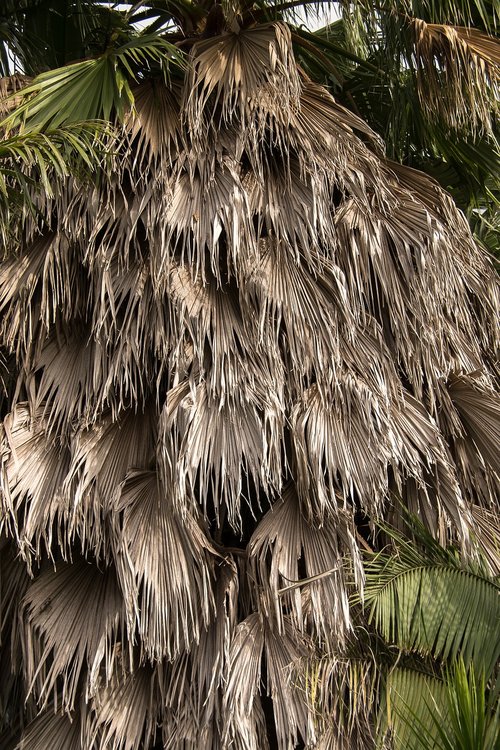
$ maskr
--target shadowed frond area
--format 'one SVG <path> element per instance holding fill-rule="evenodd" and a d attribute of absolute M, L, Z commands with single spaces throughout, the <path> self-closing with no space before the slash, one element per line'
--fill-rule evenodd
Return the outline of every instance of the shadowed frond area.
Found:
<path fill-rule="evenodd" d="M 374 692 L 382 683 L 360 646 L 358 670 L 348 671 L 346 652 L 363 635 L 355 622 L 363 607 L 349 603 L 349 586 L 362 591 L 365 577 L 360 548 L 379 544 L 376 522 L 387 517 L 403 529 L 408 509 L 417 515 L 433 537 L 496 565 L 494 532 L 481 548 L 474 534 L 498 509 L 498 490 L 498 280 L 450 197 L 431 178 L 383 157 L 383 145 L 364 121 L 341 106 L 296 64 L 289 27 L 254 7 L 235 12 L 175 0 L 175 28 L 164 41 L 166 4 L 143 3 L 128 11 L 147 31 L 125 33 L 129 19 L 103 41 L 90 58 L 45 73 L 30 84 L 9 121 L 41 129 L 95 113 L 112 119 L 108 160 L 92 181 L 60 175 L 52 191 L 28 187 L 36 210 L 15 213 L 0 263 L 0 355 L 13 365 L 2 412 L 2 532 L 34 579 L 13 573 L 11 605 L 2 600 L 2 637 L 23 647 L 4 694 L 22 706 L 8 726 L 26 745 L 82 743 L 81 750 L 292 750 L 299 746 L 348 749 L 344 735 L 365 750 L 374 737 Z M 385 556 L 383 574 L 375 578 L 369 562 L 366 604 L 378 626 L 404 646 L 442 658 L 464 651 L 490 668 L 499 647 L 492 624 L 498 610 L 497 585 L 458 565 L 407 567 L 403 558 Z M 483 633 L 489 647 L 480 650 L 474 608 L 491 608 Z M 436 601 L 432 613 L 419 614 L 424 599 Z M 452 37 L 465 65 L 464 40 Z M 313 684 L 322 701 L 310 698 Z"/>
<path fill-rule="evenodd" d="M 33 691 L 40 705 L 46 706 L 56 685 L 62 685 L 61 704 L 66 711 L 73 709 L 86 689 L 92 690 L 101 667 L 105 670 L 106 678 L 110 679 L 112 670 L 114 645 L 125 632 L 124 608 L 114 570 L 109 568 L 103 572 L 95 565 L 82 559 L 71 563 L 59 563 L 54 571 L 47 567 L 30 585 L 21 604 L 22 627 L 21 638 L 26 680 L 29 692 Z"/>

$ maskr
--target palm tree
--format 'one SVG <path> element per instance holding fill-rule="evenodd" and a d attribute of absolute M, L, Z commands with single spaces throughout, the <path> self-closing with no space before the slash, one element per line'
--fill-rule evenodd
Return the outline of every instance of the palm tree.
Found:
<path fill-rule="evenodd" d="M 399 500 L 442 542 L 452 541 L 474 556 L 476 517 L 497 513 L 499 403 L 496 395 L 498 284 L 489 258 L 476 246 L 464 217 L 434 179 L 385 157 L 379 138 L 361 117 L 335 100 L 296 59 L 313 42 L 282 22 L 283 7 L 146 1 L 124 12 L 83 1 L 14 4 L 3 23 L 4 37 L 32 77 L 1 124 L 6 139 L 41 138 L 49 150 L 27 163 L 27 206 L 11 207 L 0 278 L 1 343 L 5 361 L 2 442 L 2 535 L 0 548 L 2 669 L 0 692 L 3 744 L 25 750 L 136 750 L 140 748 L 286 748 L 355 742 L 367 748 L 372 740 L 359 721 L 333 738 L 311 707 L 309 671 L 295 667 L 343 649 L 354 627 L 348 580 L 363 589 L 366 525 L 384 517 L 404 525 Z M 57 168 L 57 145 L 50 132 L 75 131 L 94 151 L 95 120 L 111 121 L 104 167 L 94 176 Z M 51 23 L 68 21 L 68 48 L 50 46 Z M 55 11 L 36 39 L 40 10 Z M 484 50 L 478 45 L 472 62 L 484 72 Z M 46 167 L 42 190 L 30 181 Z M 496 70 L 494 60 L 482 81 L 486 87 Z M 78 140 L 64 165 L 86 146 Z"/>

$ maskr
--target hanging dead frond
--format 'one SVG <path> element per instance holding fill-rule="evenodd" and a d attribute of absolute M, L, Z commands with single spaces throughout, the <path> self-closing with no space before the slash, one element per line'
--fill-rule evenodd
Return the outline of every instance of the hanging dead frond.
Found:
<path fill-rule="evenodd" d="M 0 311 L 2 315 L 2 323 L 0 333 L 4 346 L 22 356 L 30 355 L 39 346 L 56 319 L 68 321 L 76 309 L 81 309 L 84 304 L 85 294 L 85 276 L 75 261 L 78 254 L 77 246 L 69 242 L 67 236 L 62 233 L 49 232 L 34 240 L 23 254 L 15 254 L 6 257 L 0 265 Z"/>
<path fill-rule="evenodd" d="M 223 501 L 227 511 L 227 518 L 231 526 L 236 529 L 241 525 L 241 500 L 249 497 L 251 490 L 249 477 L 256 488 L 260 486 L 268 493 L 280 486 L 282 470 L 282 441 L 283 417 L 271 394 L 263 392 L 260 385 L 230 394 L 223 403 L 211 395 L 205 381 L 191 388 L 189 382 L 182 382 L 169 392 L 160 418 L 160 451 L 159 456 L 166 482 L 174 485 L 177 506 L 181 509 L 189 505 L 189 497 L 196 497 L 206 512 L 209 496 L 218 516 Z"/>
<path fill-rule="evenodd" d="M 417 66 L 417 80 L 421 105 L 432 115 L 441 117 L 448 127 L 459 130 L 465 125 L 476 133 L 492 133 L 492 112 L 498 109 L 498 101 L 500 78 L 500 43 L 496 38 L 476 29 L 444 24 L 428 24 L 419 19 L 413 19 L 415 41 L 415 59 Z"/>
<path fill-rule="evenodd" d="M 115 421 L 111 415 L 107 415 L 89 428 L 81 428 L 73 437 L 71 445 L 71 462 L 64 483 L 65 492 L 71 499 L 73 512 L 72 521 L 72 530 L 77 532 L 82 540 L 98 553 L 102 549 L 105 538 L 105 531 L 103 527 L 103 516 L 112 512 L 120 486 L 129 471 L 136 469 L 148 469 L 154 457 L 157 426 L 156 409 L 150 404 L 143 413 L 130 410 L 126 411 Z M 110 550 L 104 547 L 105 554 L 109 554 Z"/>
<path fill-rule="evenodd" d="M 157 723 L 161 713 L 161 695 L 158 684 L 158 676 L 152 668 L 146 665 L 138 668 L 131 672 L 125 672 L 122 667 L 117 667 L 110 681 L 95 692 L 92 702 L 92 708 L 86 717 L 85 736 L 88 746 L 94 750 L 138 750 L 145 743 L 151 743 L 155 736 Z"/>
<path fill-rule="evenodd" d="M 32 551 L 39 560 L 41 556 L 41 541 L 44 540 L 47 554 L 52 555 L 52 540 L 55 523 L 59 543 L 65 548 L 63 529 L 68 526 L 70 505 L 62 488 L 69 466 L 70 455 L 68 449 L 57 440 L 48 436 L 46 420 L 43 415 L 43 407 L 31 412 L 26 404 L 18 404 L 3 422 L 1 502 L 3 521 L 13 529 L 23 554 L 28 560 Z"/>
<path fill-rule="evenodd" d="M 172 660 L 182 652 L 189 651 L 191 644 L 199 641 L 202 629 L 206 629 L 214 614 L 213 581 L 214 550 L 192 515 L 177 516 L 170 497 L 173 488 L 161 488 L 156 472 L 130 472 L 120 488 L 113 506 L 113 548 L 118 574 L 124 594 L 132 637 L 137 622 L 142 648 L 149 659 L 158 661 L 165 657 Z"/>
<path fill-rule="evenodd" d="M 289 485 L 284 492 L 281 500 L 277 501 L 260 522 L 253 534 L 249 544 L 249 559 L 253 577 L 258 584 L 268 590 L 274 609 L 273 615 L 280 628 L 284 628 L 284 613 L 290 613 L 295 627 L 300 631 L 313 632 L 318 643 L 326 643 L 331 648 L 343 642 L 351 624 L 345 576 L 344 556 L 350 555 L 357 582 L 362 586 L 363 573 L 356 540 L 353 521 L 346 512 L 340 511 L 337 518 L 328 518 L 323 525 L 317 527 L 304 517 L 302 508 L 293 485 Z"/>
<path fill-rule="evenodd" d="M 57 713 L 48 708 L 25 727 L 16 750 L 46 750 L 50 748 L 54 750 L 86 750 L 81 742 L 80 714 L 72 715 L 65 713 Z"/>
<path fill-rule="evenodd" d="M 56 570 L 46 568 L 30 585 L 23 600 L 21 611 L 22 624 L 21 641 L 26 681 L 29 693 L 33 691 L 40 705 L 45 708 L 57 685 L 62 686 L 61 705 L 67 711 L 71 711 L 80 700 L 83 683 L 91 691 L 102 666 L 108 682 L 112 677 L 115 643 L 123 638 L 125 631 L 125 616 L 122 597 L 119 590 L 114 570 L 108 568 L 102 573 L 97 566 L 82 559 L 67 563 L 58 563 Z"/>
<path fill-rule="evenodd" d="M 183 108 L 190 134 L 195 141 L 199 138 L 201 146 L 207 126 L 215 127 L 235 121 L 243 131 L 248 128 L 245 138 L 256 143 L 261 140 L 265 126 L 273 127 L 273 122 L 286 126 L 293 110 L 297 107 L 300 88 L 299 76 L 294 61 L 289 28 L 280 22 L 232 32 L 197 43 L 193 48 L 190 71 L 186 84 Z M 214 113 L 218 113 L 219 121 L 214 118 Z"/>

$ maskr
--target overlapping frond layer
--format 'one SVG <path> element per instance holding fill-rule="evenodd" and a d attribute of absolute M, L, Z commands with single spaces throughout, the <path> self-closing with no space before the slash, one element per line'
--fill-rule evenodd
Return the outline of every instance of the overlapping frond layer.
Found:
<path fill-rule="evenodd" d="M 437 535 L 465 544 L 477 512 L 495 513 L 499 466 L 495 450 L 500 414 L 496 395 L 499 294 L 491 265 L 474 244 L 464 219 L 432 180 L 383 158 L 381 144 L 364 122 L 338 105 L 327 92 L 306 80 L 294 62 L 289 29 L 276 22 L 199 39 L 192 47 L 189 70 L 169 82 L 153 65 L 135 82 L 135 109 L 122 118 L 113 147 L 114 171 L 89 185 L 72 177 L 51 194 L 36 193 L 36 211 L 21 218 L 0 264 L 0 345 L 16 364 L 16 382 L 2 432 L 2 523 L 28 562 L 41 561 L 20 605 L 25 688 L 44 707 L 54 698 L 69 712 L 81 708 L 89 750 L 130 750 L 160 742 L 173 750 L 261 750 L 269 746 L 268 723 L 274 723 L 278 750 L 316 741 L 314 712 L 303 677 L 294 677 L 294 666 L 344 642 L 352 626 L 346 591 L 346 569 L 353 566 L 359 587 L 364 582 L 355 520 L 399 513 L 396 496 Z M 73 723 L 45 712 L 24 732 L 25 745 L 35 736 L 77 739 Z M 430 623 L 440 638 L 446 613 L 441 596 L 440 622 Z M 47 88 L 31 91 L 41 108 Z M 35 121 L 61 116 L 52 107 Z M 79 63 L 70 76 L 96 68 Z"/>
<path fill-rule="evenodd" d="M 345 585 L 344 555 L 351 553 L 357 576 L 363 577 L 353 525 L 348 515 L 340 511 L 328 518 L 320 528 L 307 521 L 303 514 L 303 508 L 292 485 L 284 490 L 282 497 L 264 517 L 253 534 L 249 544 L 249 554 L 254 578 L 268 595 L 279 630 L 284 628 L 284 611 L 291 613 L 294 625 L 300 632 L 310 627 L 318 640 L 333 648 L 343 641 L 344 630 L 350 627 L 349 607 Z M 304 576 L 311 581 L 301 588 L 301 580 Z"/>
<path fill-rule="evenodd" d="M 44 750 L 49 747 L 55 750 L 83 750 L 80 735 L 80 724 L 79 720 L 64 713 L 56 713 L 52 710 L 47 709 L 33 720 L 24 730 L 19 745 L 19 750 Z"/>

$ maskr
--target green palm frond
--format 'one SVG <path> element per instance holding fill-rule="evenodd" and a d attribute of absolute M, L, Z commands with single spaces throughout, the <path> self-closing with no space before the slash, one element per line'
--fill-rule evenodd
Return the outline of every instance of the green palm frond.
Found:
<path fill-rule="evenodd" d="M 93 59 L 88 59 L 40 74 L 22 92 L 23 101 L 1 124 L 5 129 L 19 126 L 30 131 L 41 131 L 83 121 L 103 119 L 108 122 L 113 112 L 122 122 L 127 111 L 133 108 L 134 100 L 130 82 L 136 80 L 140 67 L 156 66 L 166 77 L 171 66 L 181 66 L 181 55 L 177 49 L 161 37 L 153 35 L 139 35 L 116 48 L 111 47 L 105 54 Z"/>
<path fill-rule="evenodd" d="M 461 658 L 452 669 L 448 669 L 443 680 L 438 680 L 397 669 L 391 674 L 388 684 L 388 705 L 387 714 L 391 716 L 391 727 L 394 734 L 396 747 L 424 750 L 474 750 L 478 749 L 493 750 L 497 747 L 500 736 L 500 705 L 492 692 L 486 693 L 484 676 L 476 677 L 473 667 L 467 668 Z"/>
<path fill-rule="evenodd" d="M 369 613 L 369 618 L 387 642 L 396 643 L 402 650 L 413 650 L 445 660 L 456 660 L 461 653 L 467 662 L 472 662 L 489 676 L 500 658 L 500 638 L 498 628 L 500 613 L 500 588 L 494 580 L 480 573 L 465 569 L 450 555 L 441 559 L 431 560 L 408 543 L 398 544 L 398 554 L 390 555 L 379 553 L 366 563 L 365 603 Z"/>
<path fill-rule="evenodd" d="M 379 732 L 382 736 L 389 726 L 396 750 L 421 750 L 434 748 L 438 732 L 433 723 L 433 717 L 440 706 L 439 727 L 443 734 L 447 734 L 450 726 L 450 718 L 446 707 L 446 687 L 441 679 L 410 669 L 396 668 L 388 675 L 386 689 L 386 703 L 380 718 Z"/>

